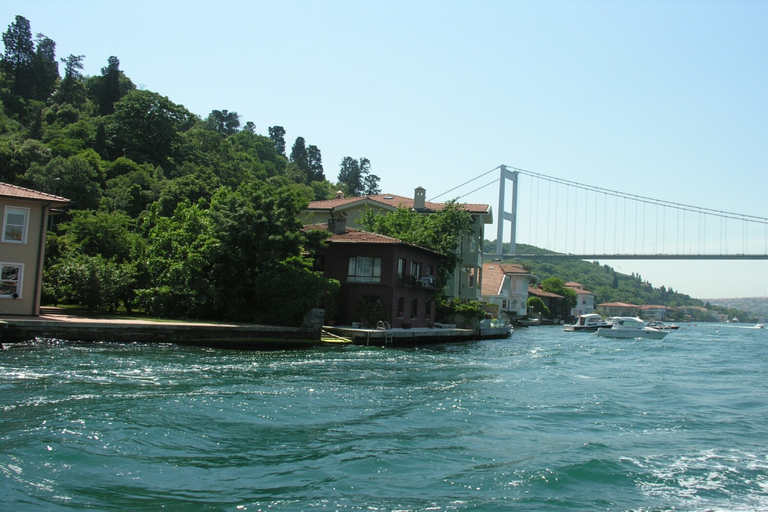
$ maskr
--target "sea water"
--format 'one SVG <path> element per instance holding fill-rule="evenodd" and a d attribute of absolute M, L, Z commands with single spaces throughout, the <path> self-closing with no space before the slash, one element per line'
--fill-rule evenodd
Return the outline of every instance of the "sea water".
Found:
<path fill-rule="evenodd" d="M 12 346 L 0 352 L 0 510 L 218 510 L 463 511 L 526 510 L 741 511 L 768 510 L 768 331 L 721 324 L 685 325 L 662 340 L 615 340 L 543 326 L 516 330 L 511 338 L 415 348 L 373 348 L 349 345 L 273 352 L 229 351 L 161 344 L 84 344 L 44 341 Z"/>

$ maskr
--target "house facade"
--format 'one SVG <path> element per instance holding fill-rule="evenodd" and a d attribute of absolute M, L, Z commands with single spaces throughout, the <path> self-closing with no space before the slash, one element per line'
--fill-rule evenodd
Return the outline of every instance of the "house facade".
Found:
<path fill-rule="evenodd" d="M 42 284 L 42 277 L 48 219 L 51 209 L 69 205 L 69 201 L 61 197 L 0 182 L 0 212 L 2 216 L 2 231 L 0 235 L 0 314 L 39 316 Z"/>
<path fill-rule="evenodd" d="M 602 303 L 597 305 L 597 312 L 605 317 L 622 316 L 636 317 L 639 313 L 640 306 L 637 305 L 619 302 L 613 302 L 611 303 Z"/>
<path fill-rule="evenodd" d="M 485 302 L 497 305 L 500 312 L 516 316 L 525 316 L 528 294 L 528 289 L 531 283 L 537 278 L 518 264 L 505 264 L 495 261 L 495 262 L 483 264 L 483 277 L 481 298 Z"/>
<path fill-rule="evenodd" d="M 571 289 L 576 293 L 577 299 L 577 303 L 571 310 L 571 317 L 577 317 L 586 314 L 594 313 L 595 309 L 594 298 L 594 294 L 587 290 L 585 290 L 582 284 L 575 282 L 569 282 L 564 285 Z"/>
<path fill-rule="evenodd" d="M 643 305 L 639 307 L 639 317 L 646 319 L 650 319 L 660 321 L 665 318 L 666 311 L 666 307 L 662 305 Z"/>
<path fill-rule="evenodd" d="M 439 253 L 389 237 L 346 227 L 342 221 L 332 224 L 334 234 L 329 238 L 327 247 L 319 251 L 315 259 L 315 269 L 323 272 L 325 277 L 338 280 L 341 285 L 338 301 L 338 311 L 335 319 L 339 324 L 350 325 L 356 322 L 371 324 L 377 320 L 370 317 L 371 307 L 377 308 L 379 303 L 385 319 L 393 327 L 430 327 L 434 321 L 436 311 L 435 296 L 438 291 L 436 278 L 438 265 L 444 258 Z M 323 224 L 306 227 L 310 229 L 324 229 Z"/>
<path fill-rule="evenodd" d="M 347 226 L 353 228 L 360 228 L 359 221 L 361 215 L 369 208 L 384 213 L 394 211 L 399 207 L 407 208 L 425 214 L 433 213 L 443 208 L 445 204 L 426 201 L 426 189 L 419 187 L 414 190 L 414 199 L 388 194 L 381 194 L 359 197 L 345 198 L 340 192 L 335 199 L 310 202 L 304 213 L 304 224 L 328 223 L 333 220 L 341 219 L 345 221 Z M 483 280 L 483 252 L 484 226 L 493 222 L 492 210 L 488 204 L 464 204 L 464 208 L 472 215 L 472 232 L 464 236 L 458 251 L 462 258 L 454 272 L 453 277 L 446 285 L 447 296 L 465 299 L 480 300 Z"/>

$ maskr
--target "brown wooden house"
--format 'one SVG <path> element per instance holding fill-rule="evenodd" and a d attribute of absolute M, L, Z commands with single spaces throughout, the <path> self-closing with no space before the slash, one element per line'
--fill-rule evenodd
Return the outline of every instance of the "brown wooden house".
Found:
<path fill-rule="evenodd" d="M 386 320 L 393 328 L 410 327 L 429 327 L 434 321 L 436 308 L 435 297 L 437 290 L 437 267 L 443 256 L 436 252 L 390 237 L 347 227 L 343 221 L 337 221 L 329 227 L 334 233 L 328 240 L 328 246 L 319 251 L 315 259 L 315 268 L 322 271 L 327 278 L 337 279 L 341 284 L 335 321 L 341 325 L 350 325 L 357 322 L 371 326 L 379 319 Z M 327 229 L 324 224 L 305 227 L 309 229 Z M 383 314 L 383 318 L 376 318 L 377 311 Z"/>

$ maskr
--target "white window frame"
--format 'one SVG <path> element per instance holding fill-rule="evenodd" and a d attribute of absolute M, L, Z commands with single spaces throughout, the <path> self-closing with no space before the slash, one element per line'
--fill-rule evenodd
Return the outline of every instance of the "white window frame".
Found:
<path fill-rule="evenodd" d="M 24 265 L 23 263 L 4 262 L 0 262 L 0 298 L 7 299 L 21 299 L 23 287 Z M 11 267 L 16 267 L 18 270 L 15 282 L 16 282 L 16 286 L 15 291 L 9 291 L 5 293 L 7 283 L 13 283 L 14 281 L 10 279 L 4 279 L 6 276 L 6 269 Z"/>
<path fill-rule="evenodd" d="M 30 213 L 30 208 L 14 206 L 6 206 L 4 211 L 2 231 L 2 242 L 8 243 L 23 244 L 27 244 L 27 238 Z M 17 215 L 21 214 L 25 217 L 23 223 L 20 227 L 21 233 L 21 239 L 19 240 L 8 237 L 8 229 L 12 226 L 20 226 L 17 224 L 9 224 L 9 218 L 12 213 Z"/>
<path fill-rule="evenodd" d="M 352 256 L 349 260 L 347 282 L 368 283 L 380 283 L 381 279 L 381 257 L 357 256 Z M 361 269 L 370 270 L 370 272 L 361 272 Z"/>

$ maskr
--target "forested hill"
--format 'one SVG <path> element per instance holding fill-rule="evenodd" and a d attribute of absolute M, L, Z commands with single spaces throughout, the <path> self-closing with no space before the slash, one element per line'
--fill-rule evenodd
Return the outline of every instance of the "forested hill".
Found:
<path fill-rule="evenodd" d="M 122 69 L 118 57 L 110 57 L 97 76 L 83 76 L 84 55 L 56 56 L 56 42 L 39 33 L 33 39 L 32 22 L 16 15 L 3 34 L 4 51 L 0 63 L 0 181 L 59 195 L 73 200 L 74 209 L 53 221 L 47 253 L 44 302 L 81 304 L 94 310 L 138 307 L 162 316 L 240 319 L 295 325 L 305 310 L 322 304 L 338 285 L 311 271 L 305 257 L 317 241 L 301 230 L 300 213 L 310 200 L 330 198 L 339 189 L 350 195 L 380 192 L 369 159 L 345 157 L 339 165 L 337 183 L 326 179 L 320 148 L 298 136 L 287 153 L 284 127 L 270 126 L 260 134 L 254 121 L 242 122 L 236 111 L 217 108 L 201 117 L 159 92 L 138 89 Z"/>
<path fill-rule="evenodd" d="M 717 306 L 703 302 L 688 295 L 662 285 L 657 287 L 645 280 L 638 274 L 627 275 L 617 272 L 610 266 L 581 260 L 565 260 L 549 261 L 512 259 L 507 261 L 522 264 L 541 280 L 551 277 L 558 277 L 567 282 L 573 281 L 582 284 L 588 290 L 594 293 L 596 304 L 606 302 L 623 302 L 641 305 L 648 304 L 674 307 L 685 306 L 693 306 L 711 308 L 728 315 L 746 317 L 751 315 L 741 309 L 735 309 L 727 305 Z M 537 247 L 524 244 L 517 244 L 517 250 L 522 253 L 535 254 L 552 252 Z M 486 241 L 484 249 L 487 254 L 496 253 L 495 241 Z M 505 244 L 505 252 L 509 245 Z"/>

